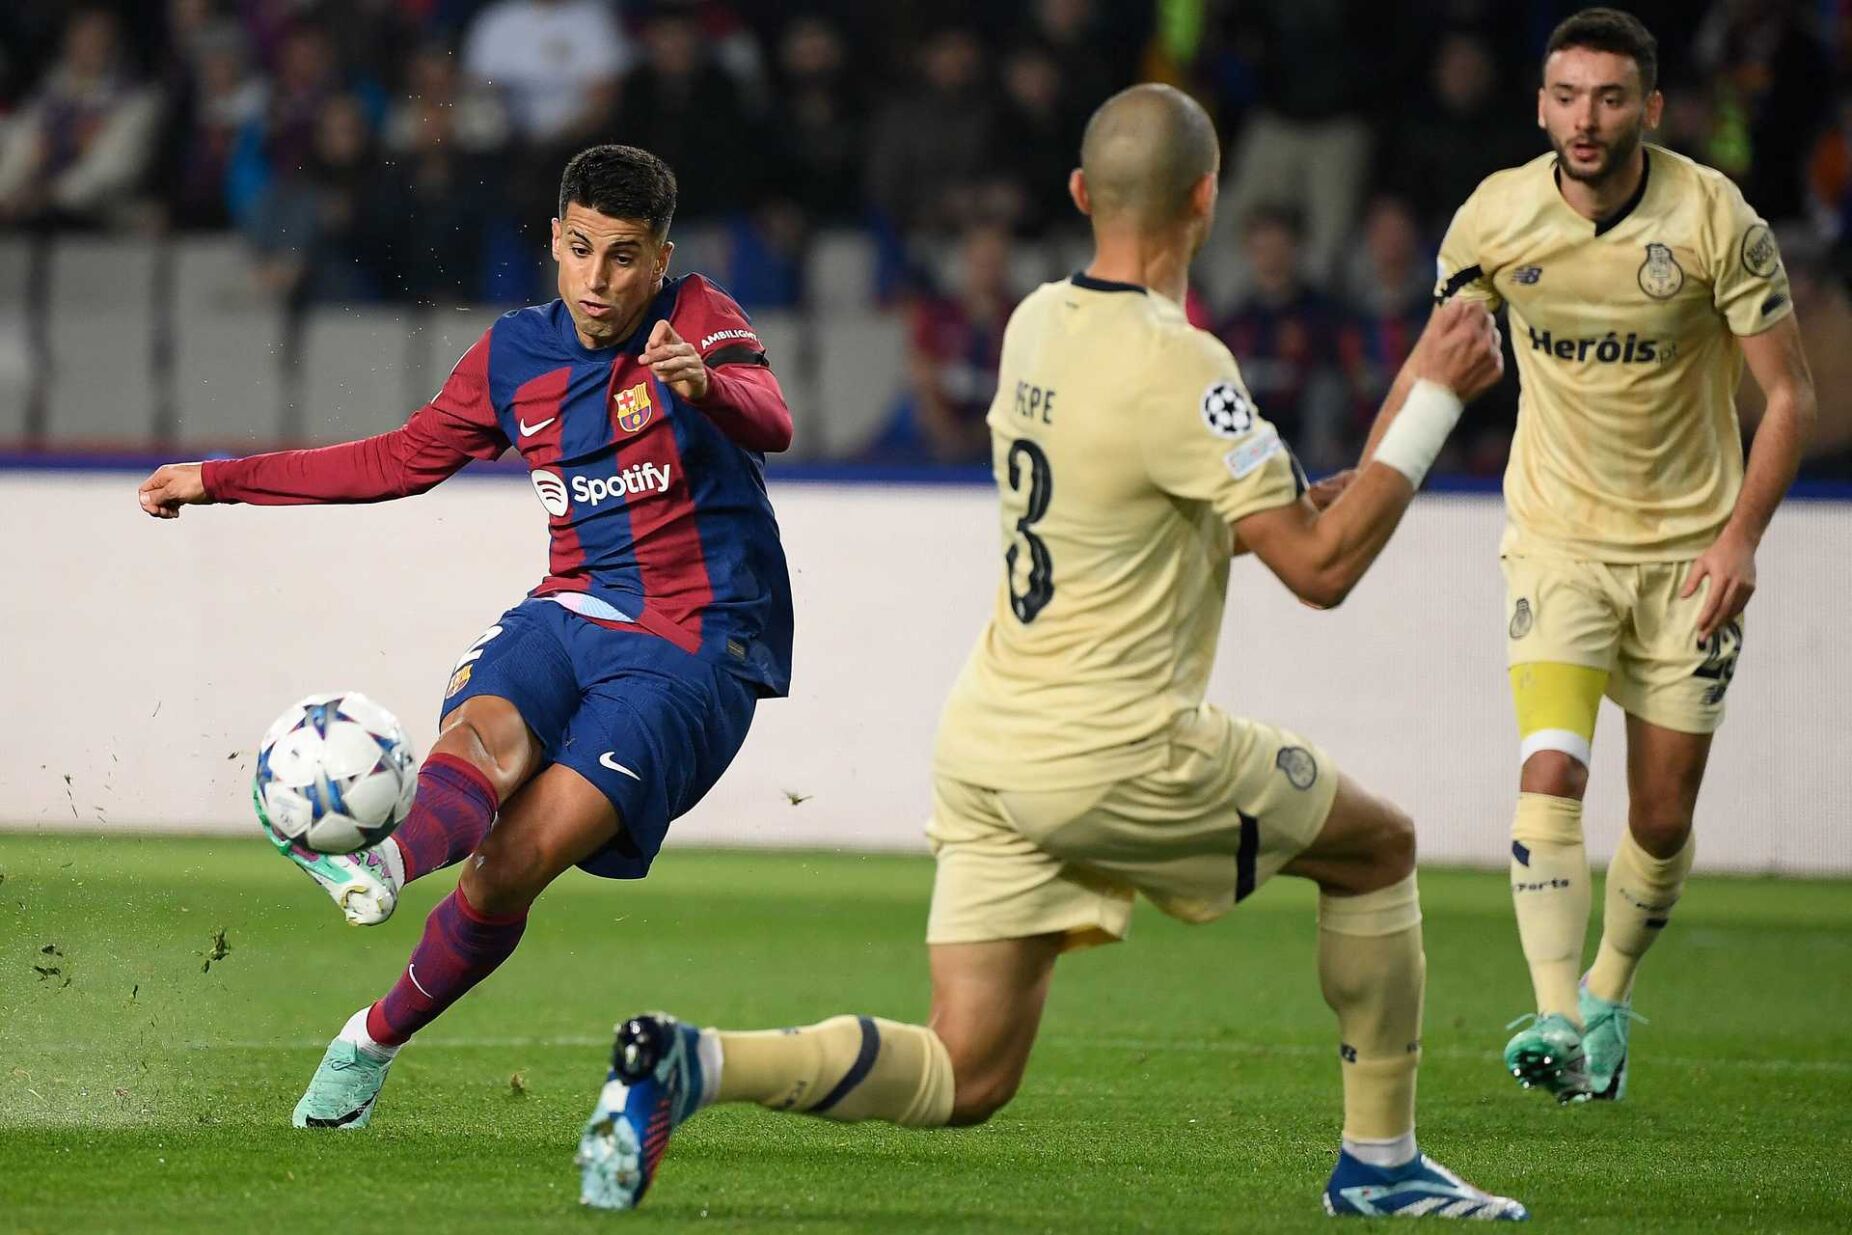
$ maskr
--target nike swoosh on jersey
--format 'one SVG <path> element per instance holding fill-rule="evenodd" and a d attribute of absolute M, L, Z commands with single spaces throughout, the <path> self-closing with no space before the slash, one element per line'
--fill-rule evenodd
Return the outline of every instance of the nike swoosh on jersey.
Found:
<path fill-rule="evenodd" d="M 552 417 L 530 426 L 523 420 L 518 420 L 518 427 L 521 437 L 530 437 L 544 429 L 555 421 L 558 417 Z"/>
<path fill-rule="evenodd" d="M 620 773 L 640 782 L 641 778 L 636 772 L 617 762 L 614 758 L 614 752 L 604 752 L 599 759 L 600 765 L 609 769 Z"/>

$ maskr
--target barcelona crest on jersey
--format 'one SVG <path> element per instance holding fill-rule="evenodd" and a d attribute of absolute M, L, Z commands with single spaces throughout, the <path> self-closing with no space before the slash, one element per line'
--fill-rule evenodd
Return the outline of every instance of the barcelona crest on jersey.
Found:
<path fill-rule="evenodd" d="M 652 404 L 648 384 L 644 382 L 619 392 L 613 396 L 616 414 L 616 425 L 625 432 L 633 434 L 640 430 L 650 421 L 652 414 Z"/>

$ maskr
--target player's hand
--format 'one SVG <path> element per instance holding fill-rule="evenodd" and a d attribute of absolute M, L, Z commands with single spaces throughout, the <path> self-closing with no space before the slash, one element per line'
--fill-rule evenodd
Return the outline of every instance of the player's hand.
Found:
<path fill-rule="evenodd" d="M 138 496 L 142 509 L 155 518 L 178 518 L 181 505 L 204 504 L 210 501 L 203 482 L 201 462 L 186 462 L 161 466 L 139 486 Z"/>
<path fill-rule="evenodd" d="M 1706 578 L 1710 580 L 1710 588 L 1698 620 L 1698 636 L 1701 641 L 1709 641 L 1718 629 L 1742 613 L 1756 588 L 1756 568 L 1754 548 L 1746 538 L 1727 529 L 1716 541 L 1695 560 L 1680 595 L 1681 599 L 1692 596 Z"/>
<path fill-rule="evenodd" d="M 1354 481 L 1357 473 L 1355 468 L 1343 470 L 1326 477 L 1311 485 L 1307 492 L 1307 496 L 1316 510 L 1322 511 L 1332 505 Z"/>
<path fill-rule="evenodd" d="M 656 324 L 639 359 L 641 363 L 649 367 L 656 377 L 670 386 L 676 394 L 691 401 L 698 401 L 706 396 L 709 385 L 709 373 L 706 365 L 694 347 L 680 337 L 666 319 Z"/>
<path fill-rule="evenodd" d="M 1449 389 L 1463 401 L 1469 401 L 1497 383 L 1503 374 L 1502 340 L 1494 318 L 1482 304 L 1456 299 L 1436 309 L 1416 346 L 1412 373 L 1419 380 L 1430 380 Z"/>

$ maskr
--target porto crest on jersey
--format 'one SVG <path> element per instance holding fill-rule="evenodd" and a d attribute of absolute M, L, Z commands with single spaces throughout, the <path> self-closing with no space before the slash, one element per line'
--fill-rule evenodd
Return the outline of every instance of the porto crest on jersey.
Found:
<path fill-rule="evenodd" d="M 1639 270 L 1638 279 L 1640 287 L 1650 296 L 1656 299 L 1668 299 L 1677 293 L 1684 284 L 1685 276 L 1670 248 L 1664 244 L 1650 243 L 1645 246 L 1646 258 Z"/>
<path fill-rule="evenodd" d="M 653 409 L 648 383 L 643 382 L 616 393 L 613 397 L 617 427 L 627 433 L 635 434 L 648 424 L 653 414 Z"/>

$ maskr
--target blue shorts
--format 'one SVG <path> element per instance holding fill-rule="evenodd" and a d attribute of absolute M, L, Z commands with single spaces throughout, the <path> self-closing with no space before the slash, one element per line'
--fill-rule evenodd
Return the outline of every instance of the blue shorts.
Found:
<path fill-rule="evenodd" d="M 578 865 L 604 878 L 642 878 L 647 872 L 672 820 L 692 809 L 724 773 L 746 738 L 756 705 L 755 693 L 738 678 L 650 633 L 604 628 L 551 601 L 529 599 L 509 610 L 469 649 L 453 674 L 440 712 L 447 714 L 472 696 L 485 695 L 508 699 L 542 743 L 547 761 L 571 768 L 600 789 L 615 807 L 623 829 L 616 840 Z"/>

